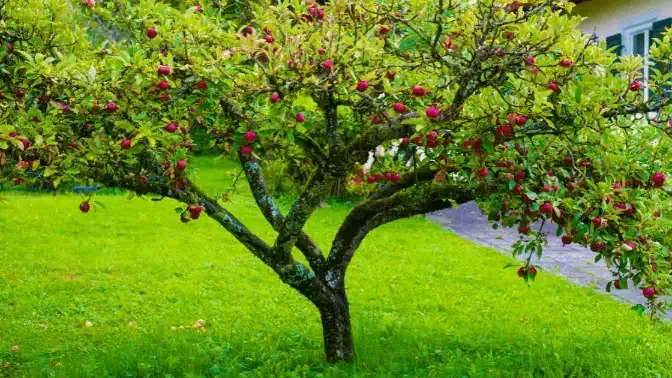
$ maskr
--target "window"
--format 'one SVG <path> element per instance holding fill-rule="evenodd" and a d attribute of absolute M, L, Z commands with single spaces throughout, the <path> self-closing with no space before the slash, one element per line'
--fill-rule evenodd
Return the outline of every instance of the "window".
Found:
<path fill-rule="evenodd" d="M 644 65 L 641 71 L 643 81 L 647 81 L 649 77 L 648 55 L 651 39 L 651 34 L 654 22 L 657 21 L 655 17 L 646 18 L 638 17 L 623 25 L 623 48 L 621 51 L 622 54 L 630 54 L 642 57 Z M 649 89 L 645 85 L 643 93 L 645 101 L 649 99 Z"/>
<path fill-rule="evenodd" d="M 667 66 L 663 63 L 657 62 L 654 67 L 649 66 L 649 59 L 648 55 L 649 49 L 662 35 L 667 29 L 672 27 L 672 17 L 663 18 L 659 11 L 654 11 L 631 18 L 620 23 L 619 27 L 621 33 L 606 37 L 607 48 L 614 48 L 614 52 L 618 55 L 624 55 L 631 54 L 641 56 L 645 64 L 642 70 L 642 76 L 645 80 L 649 79 L 653 68 L 662 72 L 672 72 L 672 65 Z M 659 96 L 669 96 L 672 91 L 672 87 L 665 85 L 661 88 L 653 90 L 645 86 L 643 93 L 645 100 Z"/>

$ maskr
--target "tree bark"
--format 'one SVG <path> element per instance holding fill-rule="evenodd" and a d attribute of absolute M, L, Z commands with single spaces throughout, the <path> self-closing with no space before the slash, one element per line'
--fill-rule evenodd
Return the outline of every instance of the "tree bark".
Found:
<path fill-rule="evenodd" d="M 339 178 L 334 184 L 333 188 L 332 189 L 331 196 L 336 198 L 340 198 L 344 196 L 345 196 L 346 192 L 345 180 L 343 178 Z"/>
<path fill-rule="evenodd" d="M 344 362 L 349 363 L 353 362 L 354 350 L 349 308 L 344 288 L 339 294 L 333 293 L 326 303 L 322 303 L 316 304 L 321 316 L 323 331 L 325 354 L 327 361 L 330 363 Z"/>

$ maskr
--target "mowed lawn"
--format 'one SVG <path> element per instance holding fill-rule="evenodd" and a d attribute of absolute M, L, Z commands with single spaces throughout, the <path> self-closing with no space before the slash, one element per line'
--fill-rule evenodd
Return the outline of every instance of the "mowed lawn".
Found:
<path fill-rule="evenodd" d="M 524 285 L 513 269 L 502 269 L 511 259 L 493 250 L 474 245 L 419 217 L 389 224 L 373 232 L 361 246 L 348 272 L 347 283 L 351 305 L 357 356 L 356 364 L 331 366 L 323 362 L 321 331 L 317 311 L 307 301 L 284 284 L 207 216 L 183 226 L 174 210 L 177 204 L 169 199 L 158 202 L 112 194 L 94 197 L 108 208 L 82 215 L 77 208 L 81 198 L 76 195 L 45 196 L 3 192 L 8 202 L 0 203 L 0 377 L 217 377 L 669 377 L 672 373 L 672 331 L 668 324 L 653 324 L 616 301 L 542 271 L 531 288 Z M 306 229 L 325 250 L 349 208 L 344 204 L 318 209 Z M 245 190 L 227 206 L 269 243 L 274 236 Z M 230 186 L 232 165 L 202 157 L 198 181 L 214 193 Z M 199 319 L 205 320 L 205 332 L 190 327 Z"/>

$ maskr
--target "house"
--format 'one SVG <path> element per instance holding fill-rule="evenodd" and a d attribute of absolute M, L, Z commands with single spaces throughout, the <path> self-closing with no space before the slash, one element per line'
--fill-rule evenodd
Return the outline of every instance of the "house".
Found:
<path fill-rule="evenodd" d="M 581 25 L 581 29 L 586 33 L 596 34 L 600 38 L 606 40 L 607 48 L 616 47 L 615 52 L 620 55 L 635 54 L 643 57 L 644 62 L 647 62 L 648 51 L 655 38 L 659 38 L 666 29 L 672 26 L 672 0 L 575 0 L 575 13 L 588 18 Z M 645 65 L 642 73 L 645 80 L 649 77 L 649 67 Z M 645 98 L 648 98 L 648 89 L 645 93 Z"/>

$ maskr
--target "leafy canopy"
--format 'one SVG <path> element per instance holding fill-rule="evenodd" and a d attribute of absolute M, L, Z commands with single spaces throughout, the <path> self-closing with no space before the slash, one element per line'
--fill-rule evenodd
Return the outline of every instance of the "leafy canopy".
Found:
<path fill-rule="evenodd" d="M 190 181 L 191 130 L 199 126 L 209 129 L 212 145 L 242 162 L 260 208 L 280 234 L 268 256 L 242 225 L 214 207 L 205 209 L 267 263 L 287 263 L 304 222 L 337 179 L 346 178 L 369 197 L 355 208 L 338 233 L 324 272 L 344 270 L 367 231 L 392 220 L 476 200 L 495 226 L 517 227 L 522 236 L 513 253 L 529 256 L 518 274 L 529 280 L 537 273 L 529 258 L 542 253 L 547 238 L 534 221 L 555 222 L 564 242 L 589 246 L 615 275 L 607 287 L 625 287 L 629 281 L 642 288 L 654 313 L 665 306 L 658 298 L 670 287 L 670 198 L 664 177 L 671 169 L 669 74 L 672 32 L 665 33 L 651 48 L 651 78 L 643 81 L 641 57 L 617 57 L 595 38 L 578 30 L 582 18 L 572 14 L 573 3 L 563 0 L 397 1 L 393 2 L 336 0 L 325 5 L 295 0 L 279 2 L 212 2 L 196 5 L 145 0 L 96 3 L 60 0 L 20 0 L 1 3 L 0 50 L 0 183 L 56 188 L 86 181 L 172 197 L 191 205 L 206 203 L 202 194 Z M 298 145 L 315 171 L 286 219 L 279 214 L 267 189 L 257 162 L 286 159 L 286 155 L 268 153 L 270 139 Z M 396 152 L 377 158 L 369 172 L 361 169 L 371 150 L 380 145 Z M 310 269 L 322 277 L 319 257 Z"/>

